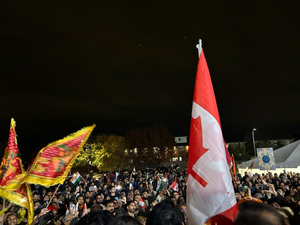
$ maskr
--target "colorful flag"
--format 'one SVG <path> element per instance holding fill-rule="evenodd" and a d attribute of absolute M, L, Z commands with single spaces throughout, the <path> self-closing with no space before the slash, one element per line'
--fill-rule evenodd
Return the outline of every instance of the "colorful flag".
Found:
<path fill-rule="evenodd" d="M 77 185 L 82 177 L 77 171 L 76 173 L 70 180 L 70 181 L 74 186 L 78 186 Z"/>
<path fill-rule="evenodd" d="M 17 189 L 12 191 L 10 190 L 5 190 L 4 188 L 7 183 L 15 178 L 16 176 L 25 172 L 23 166 L 22 162 L 19 156 L 19 152 L 16 135 L 15 128 L 16 125 L 14 119 L 11 119 L 9 138 L 0 167 L 0 196 L 18 205 L 27 209 L 28 215 L 28 224 L 31 224 L 33 220 L 34 212 L 33 206 L 32 195 L 30 187 L 28 184 L 23 184 Z"/>
<path fill-rule="evenodd" d="M 259 162 L 260 170 L 276 170 L 275 159 L 274 160 L 273 148 L 258 148 L 257 150 L 257 154 Z"/>
<path fill-rule="evenodd" d="M 252 162 L 248 168 L 248 170 L 251 170 L 252 171 L 254 163 L 254 161 L 252 161 Z"/>
<path fill-rule="evenodd" d="M 178 191 L 179 189 L 178 184 L 176 179 L 171 185 L 170 188 L 174 190 L 174 191 Z"/>
<path fill-rule="evenodd" d="M 188 216 L 190 225 L 199 224 L 203 224 L 209 220 L 213 224 L 224 224 L 222 225 L 232 224 L 237 212 L 236 200 L 229 169 L 230 161 L 230 156 L 226 148 L 223 138 L 218 110 L 209 71 L 202 48 L 200 46 L 201 51 L 200 53 L 195 84 L 192 112 L 188 167 L 187 200 Z"/>
<path fill-rule="evenodd" d="M 161 180 L 160 178 L 157 184 L 156 192 L 160 192 L 162 190 L 163 186 L 162 178 Z"/>
<path fill-rule="evenodd" d="M 146 208 L 146 205 L 143 199 L 141 198 L 143 197 L 140 197 L 139 204 L 143 210 L 144 212 Z"/>
<path fill-rule="evenodd" d="M 236 174 L 236 166 L 235 161 L 233 153 L 231 157 L 232 167 L 231 168 L 232 176 L 233 178 Z"/>
<path fill-rule="evenodd" d="M 133 170 L 132 174 L 133 172 L 133 175 L 136 175 L 136 170 L 134 166 Z"/>
<path fill-rule="evenodd" d="M 230 170 L 231 176 L 234 186 L 235 189 L 237 187 L 236 182 L 236 166 L 234 156 L 232 153 L 231 159 L 231 163 Z"/>
<path fill-rule="evenodd" d="M 31 165 L 27 172 L 21 175 L 16 176 L 14 180 L 9 182 L 6 186 L 7 189 L 12 190 L 17 188 L 24 183 L 37 184 L 45 186 L 52 186 L 58 184 L 62 184 L 66 178 L 71 168 L 76 157 L 86 142 L 91 133 L 95 126 L 95 125 L 84 128 L 62 139 L 50 144 L 41 150 L 40 151 Z"/>

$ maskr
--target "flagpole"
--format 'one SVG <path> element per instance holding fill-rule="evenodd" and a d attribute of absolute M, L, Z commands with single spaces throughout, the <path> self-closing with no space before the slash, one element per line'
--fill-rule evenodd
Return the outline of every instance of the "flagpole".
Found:
<path fill-rule="evenodd" d="M 199 39 L 199 44 L 196 45 L 196 47 L 198 50 L 198 56 L 200 59 L 200 55 L 202 51 L 202 39 Z"/>
<path fill-rule="evenodd" d="M 1 198 L 3 199 L 3 210 L 7 209 L 6 208 L 6 199 L 5 198 Z"/>
<path fill-rule="evenodd" d="M 56 192 L 57 192 L 59 187 L 60 187 L 61 184 L 59 184 L 56 189 L 51 198 L 46 207 L 47 209 L 50 204 L 52 200 L 56 194 Z"/>
<path fill-rule="evenodd" d="M 87 180 L 85 180 L 81 175 L 81 177 L 85 183 L 88 183 Z"/>

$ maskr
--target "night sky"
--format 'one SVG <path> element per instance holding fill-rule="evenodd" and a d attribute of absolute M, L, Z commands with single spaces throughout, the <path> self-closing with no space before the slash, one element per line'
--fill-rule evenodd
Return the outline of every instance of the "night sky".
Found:
<path fill-rule="evenodd" d="M 72 1 L 0 1 L 0 100 L 1 104 L 0 119 L 0 142 L 7 144 L 10 118 L 15 118 L 17 125 L 18 142 L 22 155 L 28 155 L 39 150 L 47 144 L 89 125 L 96 124 L 95 133 L 110 133 L 123 135 L 132 129 L 157 124 L 164 124 L 175 135 L 189 135 L 190 119 L 195 78 L 198 59 L 198 53 L 195 47 L 200 37 L 203 41 L 203 47 L 210 71 L 217 100 L 225 141 L 243 141 L 245 133 L 251 131 L 254 127 L 261 130 L 284 130 L 294 136 L 299 138 L 300 124 L 299 84 L 300 32 L 299 1 L 286 2 L 282 1 L 163 1 Z"/>

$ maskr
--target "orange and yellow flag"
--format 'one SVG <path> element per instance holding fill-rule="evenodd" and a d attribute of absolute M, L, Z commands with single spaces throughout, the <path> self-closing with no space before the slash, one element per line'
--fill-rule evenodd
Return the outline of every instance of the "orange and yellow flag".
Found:
<path fill-rule="evenodd" d="M 84 128 L 62 139 L 54 142 L 48 145 L 41 150 L 40 151 L 26 173 L 22 174 L 18 176 L 12 181 L 7 184 L 5 188 L 9 190 L 14 190 L 22 184 L 26 183 L 33 184 L 37 184 L 45 186 L 52 186 L 58 184 L 63 184 L 71 168 L 76 157 L 77 156 L 89 137 L 95 126 L 95 125 Z"/>
<path fill-rule="evenodd" d="M 232 169 L 231 167 L 232 173 L 231 171 L 233 177 L 234 176 L 236 175 L 236 166 L 234 156 L 232 153 L 231 159 L 232 165 Z"/>
<path fill-rule="evenodd" d="M 252 162 L 248 168 L 248 170 L 251 170 L 252 171 L 254 163 L 254 161 L 252 161 Z"/>
<path fill-rule="evenodd" d="M 34 212 L 33 206 L 32 195 L 30 187 L 28 184 L 24 184 L 20 185 L 17 189 L 13 190 L 6 190 L 5 187 L 7 183 L 15 179 L 16 175 L 21 175 L 25 172 L 21 160 L 19 156 L 19 151 L 17 143 L 15 128 L 16 125 L 14 119 L 11 119 L 9 138 L 0 167 L 0 196 L 18 205 L 27 209 L 28 213 L 28 224 L 31 224 L 33 220 Z"/>
<path fill-rule="evenodd" d="M 251 170 L 251 173 L 253 168 L 254 163 L 254 159 L 248 168 L 248 170 Z"/>

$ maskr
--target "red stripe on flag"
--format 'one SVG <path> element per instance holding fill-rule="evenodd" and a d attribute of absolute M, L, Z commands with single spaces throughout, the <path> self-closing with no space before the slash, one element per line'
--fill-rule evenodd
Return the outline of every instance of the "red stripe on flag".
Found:
<path fill-rule="evenodd" d="M 196 181 L 198 181 L 198 183 L 202 185 L 204 187 L 206 187 L 207 183 L 202 177 L 200 177 L 192 168 L 191 173 L 192 177 L 193 176 Z"/>

